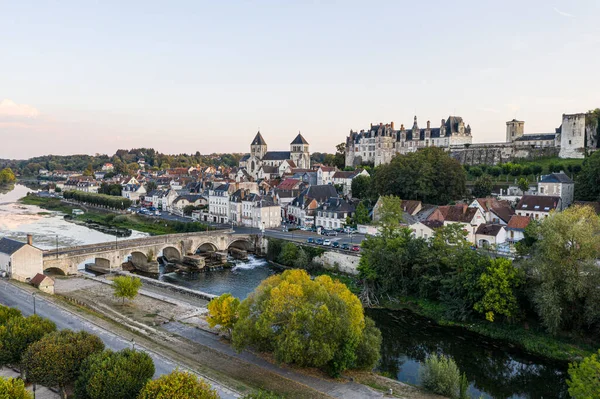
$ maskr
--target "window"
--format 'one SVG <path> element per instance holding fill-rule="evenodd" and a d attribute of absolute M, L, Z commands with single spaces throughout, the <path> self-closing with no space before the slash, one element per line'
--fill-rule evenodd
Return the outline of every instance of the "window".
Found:
<path fill-rule="evenodd" d="M 527 204 L 523 204 L 522 207 L 524 209 L 528 208 L 527 207 Z"/>
<path fill-rule="evenodd" d="M 537 210 L 541 207 L 539 205 L 535 205 L 534 208 L 535 209 Z"/>
<path fill-rule="evenodd" d="M 550 207 L 545 207 L 544 209 L 545 211 L 549 211 L 550 209 Z"/>

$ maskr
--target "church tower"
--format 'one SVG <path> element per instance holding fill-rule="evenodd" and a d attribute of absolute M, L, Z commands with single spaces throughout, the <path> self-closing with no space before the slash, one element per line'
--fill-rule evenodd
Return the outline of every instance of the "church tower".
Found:
<path fill-rule="evenodd" d="M 524 134 L 524 121 L 519 121 L 515 119 L 506 122 L 506 142 L 513 142 Z"/>
<path fill-rule="evenodd" d="M 265 141 L 260 132 L 259 130 L 256 135 L 251 144 L 251 156 L 255 157 L 262 160 L 262 159 L 265 155 L 267 152 L 267 145 Z"/>
<path fill-rule="evenodd" d="M 290 144 L 290 156 L 291 160 L 295 163 L 298 168 L 306 169 L 310 169 L 310 161 L 309 144 L 303 137 L 300 132 L 296 137 Z"/>

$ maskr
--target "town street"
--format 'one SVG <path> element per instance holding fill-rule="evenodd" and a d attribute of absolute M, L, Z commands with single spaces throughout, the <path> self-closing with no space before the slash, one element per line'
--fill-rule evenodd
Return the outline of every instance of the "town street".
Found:
<path fill-rule="evenodd" d="M 65 310 L 46 300 L 38 294 L 35 299 L 35 308 L 37 314 L 54 322 L 58 329 L 84 330 L 100 337 L 105 344 L 107 349 L 117 351 L 135 345 L 135 349 L 146 351 L 152 357 L 155 367 L 155 378 L 163 374 L 167 374 L 177 368 L 183 369 L 183 367 L 139 345 L 125 339 L 116 334 L 87 321 L 75 314 Z M 18 308 L 26 316 L 33 314 L 34 310 L 33 296 L 28 292 L 5 281 L 0 282 L 0 303 L 7 306 Z M 211 385 L 217 390 L 221 398 L 228 399 L 238 398 L 239 396 L 230 390 L 211 381 Z"/>

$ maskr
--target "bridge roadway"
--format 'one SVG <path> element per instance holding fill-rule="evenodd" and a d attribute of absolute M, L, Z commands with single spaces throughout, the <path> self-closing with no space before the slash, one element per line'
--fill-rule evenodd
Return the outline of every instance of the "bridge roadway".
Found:
<path fill-rule="evenodd" d="M 77 273 L 79 264 L 85 263 L 95 263 L 98 267 L 107 269 L 112 268 L 118 269 L 125 262 L 130 260 L 138 270 L 149 271 L 158 256 L 164 256 L 171 260 L 180 260 L 184 255 L 199 252 L 225 252 L 232 247 L 242 250 L 260 251 L 263 246 L 262 238 L 256 235 L 240 234 L 234 234 L 233 229 L 202 232 L 184 233 L 156 236 L 127 240 L 115 240 L 115 242 L 108 242 L 49 250 L 43 251 L 43 270 L 66 275 Z"/>

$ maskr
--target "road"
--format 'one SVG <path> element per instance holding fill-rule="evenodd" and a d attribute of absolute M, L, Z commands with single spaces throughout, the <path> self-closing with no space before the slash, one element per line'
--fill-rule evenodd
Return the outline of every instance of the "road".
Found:
<path fill-rule="evenodd" d="M 74 314 L 61 308 L 39 296 L 37 296 L 35 300 L 36 313 L 45 318 L 49 319 L 55 323 L 58 329 L 83 330 L 96 335 L 102 339 L 108 349 L 115 351 L 134 346 L 133 342 L 129 341 Z M 19 308 L 25 317 L 34 313 L 33 297 L 30 293 L 7 282 L 3 281 L 0 285 L 0 303 L 7 306 Z M 163 374 L 167 374 L 181 366 L 160 355 L 148 350 L 139 344 L 135 344 L 135 348 L 146 352 L 152 357 L 155 367 L 155 378 Z M 239 396 L 228 389 L 215 383 L 210 384 L 217 390 L 221 398 L 228 399 L 238 398 Z"/>
<path fill-rule="evenodd" d="M 276 229 L 265 229 L 265 236 L 276 238 L 290 240 L 300 242 L 306 242 L 309 237 L 316 238 L 328 239 L 333 242 L 337 241 L 341 244 L 347 243 L 350 245 L 359 245 L 365 238 L 365 234 L 354 234 L 351 236 L 345 233 L 338 233 L 338 236 L 328 236 L 320 235 L 314 232 L 310 232 L 298 230 L 293 231 L 283 232 L 281 228 Z M 234 226 L 234 232 L 240 234 L 256 234 L 261 232 L 257 228 L 242 227 L 238 227 Z"/>

